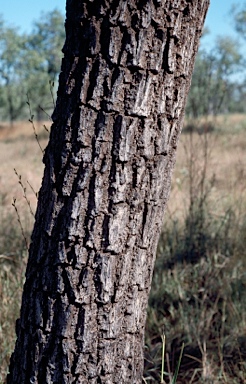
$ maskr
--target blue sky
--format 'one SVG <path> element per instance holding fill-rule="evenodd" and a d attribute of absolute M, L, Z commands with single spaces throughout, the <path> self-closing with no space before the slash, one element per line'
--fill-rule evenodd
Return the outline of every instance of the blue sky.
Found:
<path fill-rule="evenodd" d="M 66 0 L 38 0 L 34 1 L 26 0 L 0 0 L 0 14 L 2 14 L 5 21 L 9 24 L 21 27 L 21 31 L 30 32 L 32 27 L 32 22 L 40 17 L 42 11 L 50 11 L 56 8 L 65 13 L 65 8 Z M 205 38 L 202 44 L 211 45 L 218 35 L 231 35 L 237 38 L 233 28 L 230 12 L 232 5 L 236 3 L 240 5 L 244 4 L 246 0 L 211 0 L 210 8 L 207 17 L 206 24 L 210 31 L 210 35 Z"/>

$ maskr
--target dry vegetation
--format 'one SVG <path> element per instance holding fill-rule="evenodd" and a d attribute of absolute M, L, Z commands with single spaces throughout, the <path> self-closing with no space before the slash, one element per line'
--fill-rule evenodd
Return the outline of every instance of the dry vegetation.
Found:
<path fill-rule="evenodd" d="M 42 153 L 35 139 L 31 124 L 27 122 L 24 124 L 16 123 L 14 127 L 10 127 L 6 124 L 0 124 L 0 383 L 4 383 L 4 379 L 6 375 L 10 355 L 14 345 L 15 335 L 15 321 L 18 316 L 25 270 L 25 265 L 27 256 L 26 241 L 29 242 L 31 229 L 33 225 L 33 216 L 30 210 L 35 211 L 37 199 L 35 193 L 39 189 L 41 181 L 43 169 L 42 160 Z M 41 146 L 44 148 L 47 142 L 48 135 L 41 125 L 38 129 Z M 18 214 L 20 219 L 21 225 L 18 221 Z"/>
<path fill-rule="evenodd" d="M 246 116 L 235 115 L 226 118 L 222 116 L 215 121 L 200 121 L 195 124 L 187 123 L 181 138 L 169 205 L 160 241 L 149 304 L 146 332 L 146 383 L 160 383 L 162 333 L 166 335 L 165 383 L 172 383 L 172 379 L 183 342 L 185 346 L 179 376 L 179 383 L 209 383 L 213 384 L 224 383 L 233 384 L 246 383 L 246 212 L 246 159 L 245 155 L 246 141 Z"/>
<path fill-rule="evenodd" d="M 201 121 L 195 125 L 189 122 L 183 132 L 179 148 L 176 169 L 174 174 L 171 195 L 162 236 L 160 240 L 149 306 L 146 333 L 146 358 L 145 379 L 146 383 L 160 383 L 161 357 L 161 337 L 164 332 L 166 338 L 165 383 L 171 383 L 182 342 L 186 343 L 179 375 L 180 383 L 246 383 L 246 377 L 246 277 L 246 211 L 246 160 L 245 156 L 246 142 L 246 117 L 242 115 L 234 115 L 229 117 L 220 116 L 216 121 Z M 18 124 L 11 128 L 4 124 L 0 124 L 0 322 L 0 383 L 4 382 L 9 360 L 15 337 L 14 330 L 19 308 L 27 253 L 25 239 L 29 242 L 31 228 L 33 224 L 33 217 L 29 209 L 35 211 L 36 201 L 35 191 L 39 190 L 43 169 L 41 151 L 33 134 L 31 123 Z M 45 147 L 48 135 L 41 125 L 37 127 L 41 148 Z M 20 218 L 21 229 L 15 209 L 16 208 Z M 11 205 L 15 198 L 15 207 Z"/>

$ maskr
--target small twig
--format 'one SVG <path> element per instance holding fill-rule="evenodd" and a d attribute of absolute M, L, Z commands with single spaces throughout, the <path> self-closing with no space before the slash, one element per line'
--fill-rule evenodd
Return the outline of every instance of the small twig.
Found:
<path fill-rule="evenodd" d="M 38 192 L 36 192 L 28 180 L 27 179 L 27 183 L 34 194 L 37 199 L 38 197 Z"/>
<path fill-rule="evenodd" d="M 29 108 L 29 110 L 30 116 L 29 121 L 31 124 L 33 129 L 34 135 L 38 144 L 39 147 L 42 153 L 43 154 L 44 154 L 44 150 L 41 145 L 39 140 L 38 135 L 36 131 L 36 128 L 34 122 L 34 115 L 32 113 L 31 107 L 28 94 L 27 95 L 27 102 L 26 102 Z"/>
<path fill-rule="evenodd" d="M 51 116 L 43 109 L 44 108 L 39 105 L 38 108 L 39 106 L 39 108 L 49 119 L 50 120 L 52 121 Z M 49 130 L 44 126 L 47 131 L 49 132 Z"/>
<path fill-rule="evenodd" d="M 46 131 L 46 132 L 50 133 L 49 129 L 47 128 L 45 124 L 43 124 L 43 126 Z"/>
<path fill-rule="evenodd" d="M 50 80 L 49 82 L 50 88 L 50 93 L 52 98 L 53 104 L 54 108 L 55 106 L 55 100 L 53 91 L 54 85 L 54 81 Z"/>
<path fill-rule="evenodd" d="M 15 168 L 14 167 L 14 171 L 17 177 L 18 177 L 18 181 L 23 191 L 23 196 L 26 201 L 29 208 L 30 212 L 33 217 L 35 216 L 31 206 L 30 200 L 27 197 L 26 188 L 23 183 L 22 180 L 21 174 L 20 176 Z M 35 194 L 35 196 L 37 196 L 35 192 L 32 187 L 31 188 Z"/>
<path fill-rule="evenodd" d="M 25 242 L 26 249 L 28 252 L 29 248 L 27 238 L 26 239 L 25 233 L 20 217 L 17 206 L 16 205 L 16 200 L 14 197 L 12 205 L 14 207 L 17 217 L 18 222 L 20 226 L 23 238 Z"/>

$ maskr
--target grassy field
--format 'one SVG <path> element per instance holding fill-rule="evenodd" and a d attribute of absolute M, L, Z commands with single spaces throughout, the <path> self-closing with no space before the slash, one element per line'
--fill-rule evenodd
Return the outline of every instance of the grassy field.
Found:
<path fill-rule="evenodd" d="M 27 249 L 33 224 L 33 212 L 35 212 L 37 198 L 35 192 L 39 190 L 43 172 L 42 153 L 34 136 L 31 124 L 27 123 L 17 123 L 11 128 L 6 124 L 0 124 L 0 384 L 4 383 L 4 379 L 7 371 L 10 355 L 13 349 L 15 338 L 15 321 L 19 314 L 19 310 L 27 256 Z M 47 142 L 48 135 L 41 125 L 37 129 L 40 139 L 40 145 L 44 148 Z"/>
<path fill-rule="evenodd" d="M 181 137 L 173 180 L 171 195 L 159 244 L 149 304 L 146 328 L 146 370 L 145 374 L 147 383 L 160 383 L 162 335 L 166 337 L 165 371 L 164 382 L 171 383 L 183 342 L 184 350 L 179 375 L 179 383 L 215 383 L 246 383 L 246 158 L 245 154 L 246 144 L 246 116 L 234 115 L 228 117 L 220 116 L 216 120 L 196 122 L 196 126 L 187 121 Z"/>
<path fill-rule="evenodd" d="M 158 250 L 157 259 L 148 311 L 148 319 L 146 327 L 146 350 L 145 383 L 160 383 L 162 336 L 165 335 L 165 362 L 164 383 L 171 383 L 183 342 L 184 348 L 178 383 L 246 383 L 246 199 L 246 115 L 233 115 L 228 117 L 220 116 L 215 120 L 202 120 L 195 124 L 187 121 L 179 145 L 176 167 L 173 177 L 172 189 Z M 0 124 L 0 383 L 4 383 L 10 355 L 14 345 L 15 336 L 14 332 L 15 320 L 18 316 L 28 246 L 36 203 L 36 193 L 40 185 L 43 171 L 42 152 L 33 133 L 31 123 L 17 123 L 12 129 L 6 124 Z M 41 125 L 36 127 L 41 148 L 45 147 L 49 135 Z"/>

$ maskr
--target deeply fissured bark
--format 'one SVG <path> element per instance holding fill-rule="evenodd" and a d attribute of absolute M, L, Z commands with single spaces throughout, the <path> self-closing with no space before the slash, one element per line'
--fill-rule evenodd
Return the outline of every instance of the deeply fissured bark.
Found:
<path fill-rule="evenodd" d="M 44 157 L 45 171 L 40 193 L 27 270 L 20 318 L 17 324 L 17 340 L 10 367 L 8 384 L 43 383 L 121 383 L 138 384 L 142 382 L 144 331 L 147 304 L 157 245 L 170 188 L 170 181 L 196 52 L 209 0 L 163 0 L 93 1 L 67 0 L 66 39 L 56 107 L 54 112 L 50 140 Z"/>

